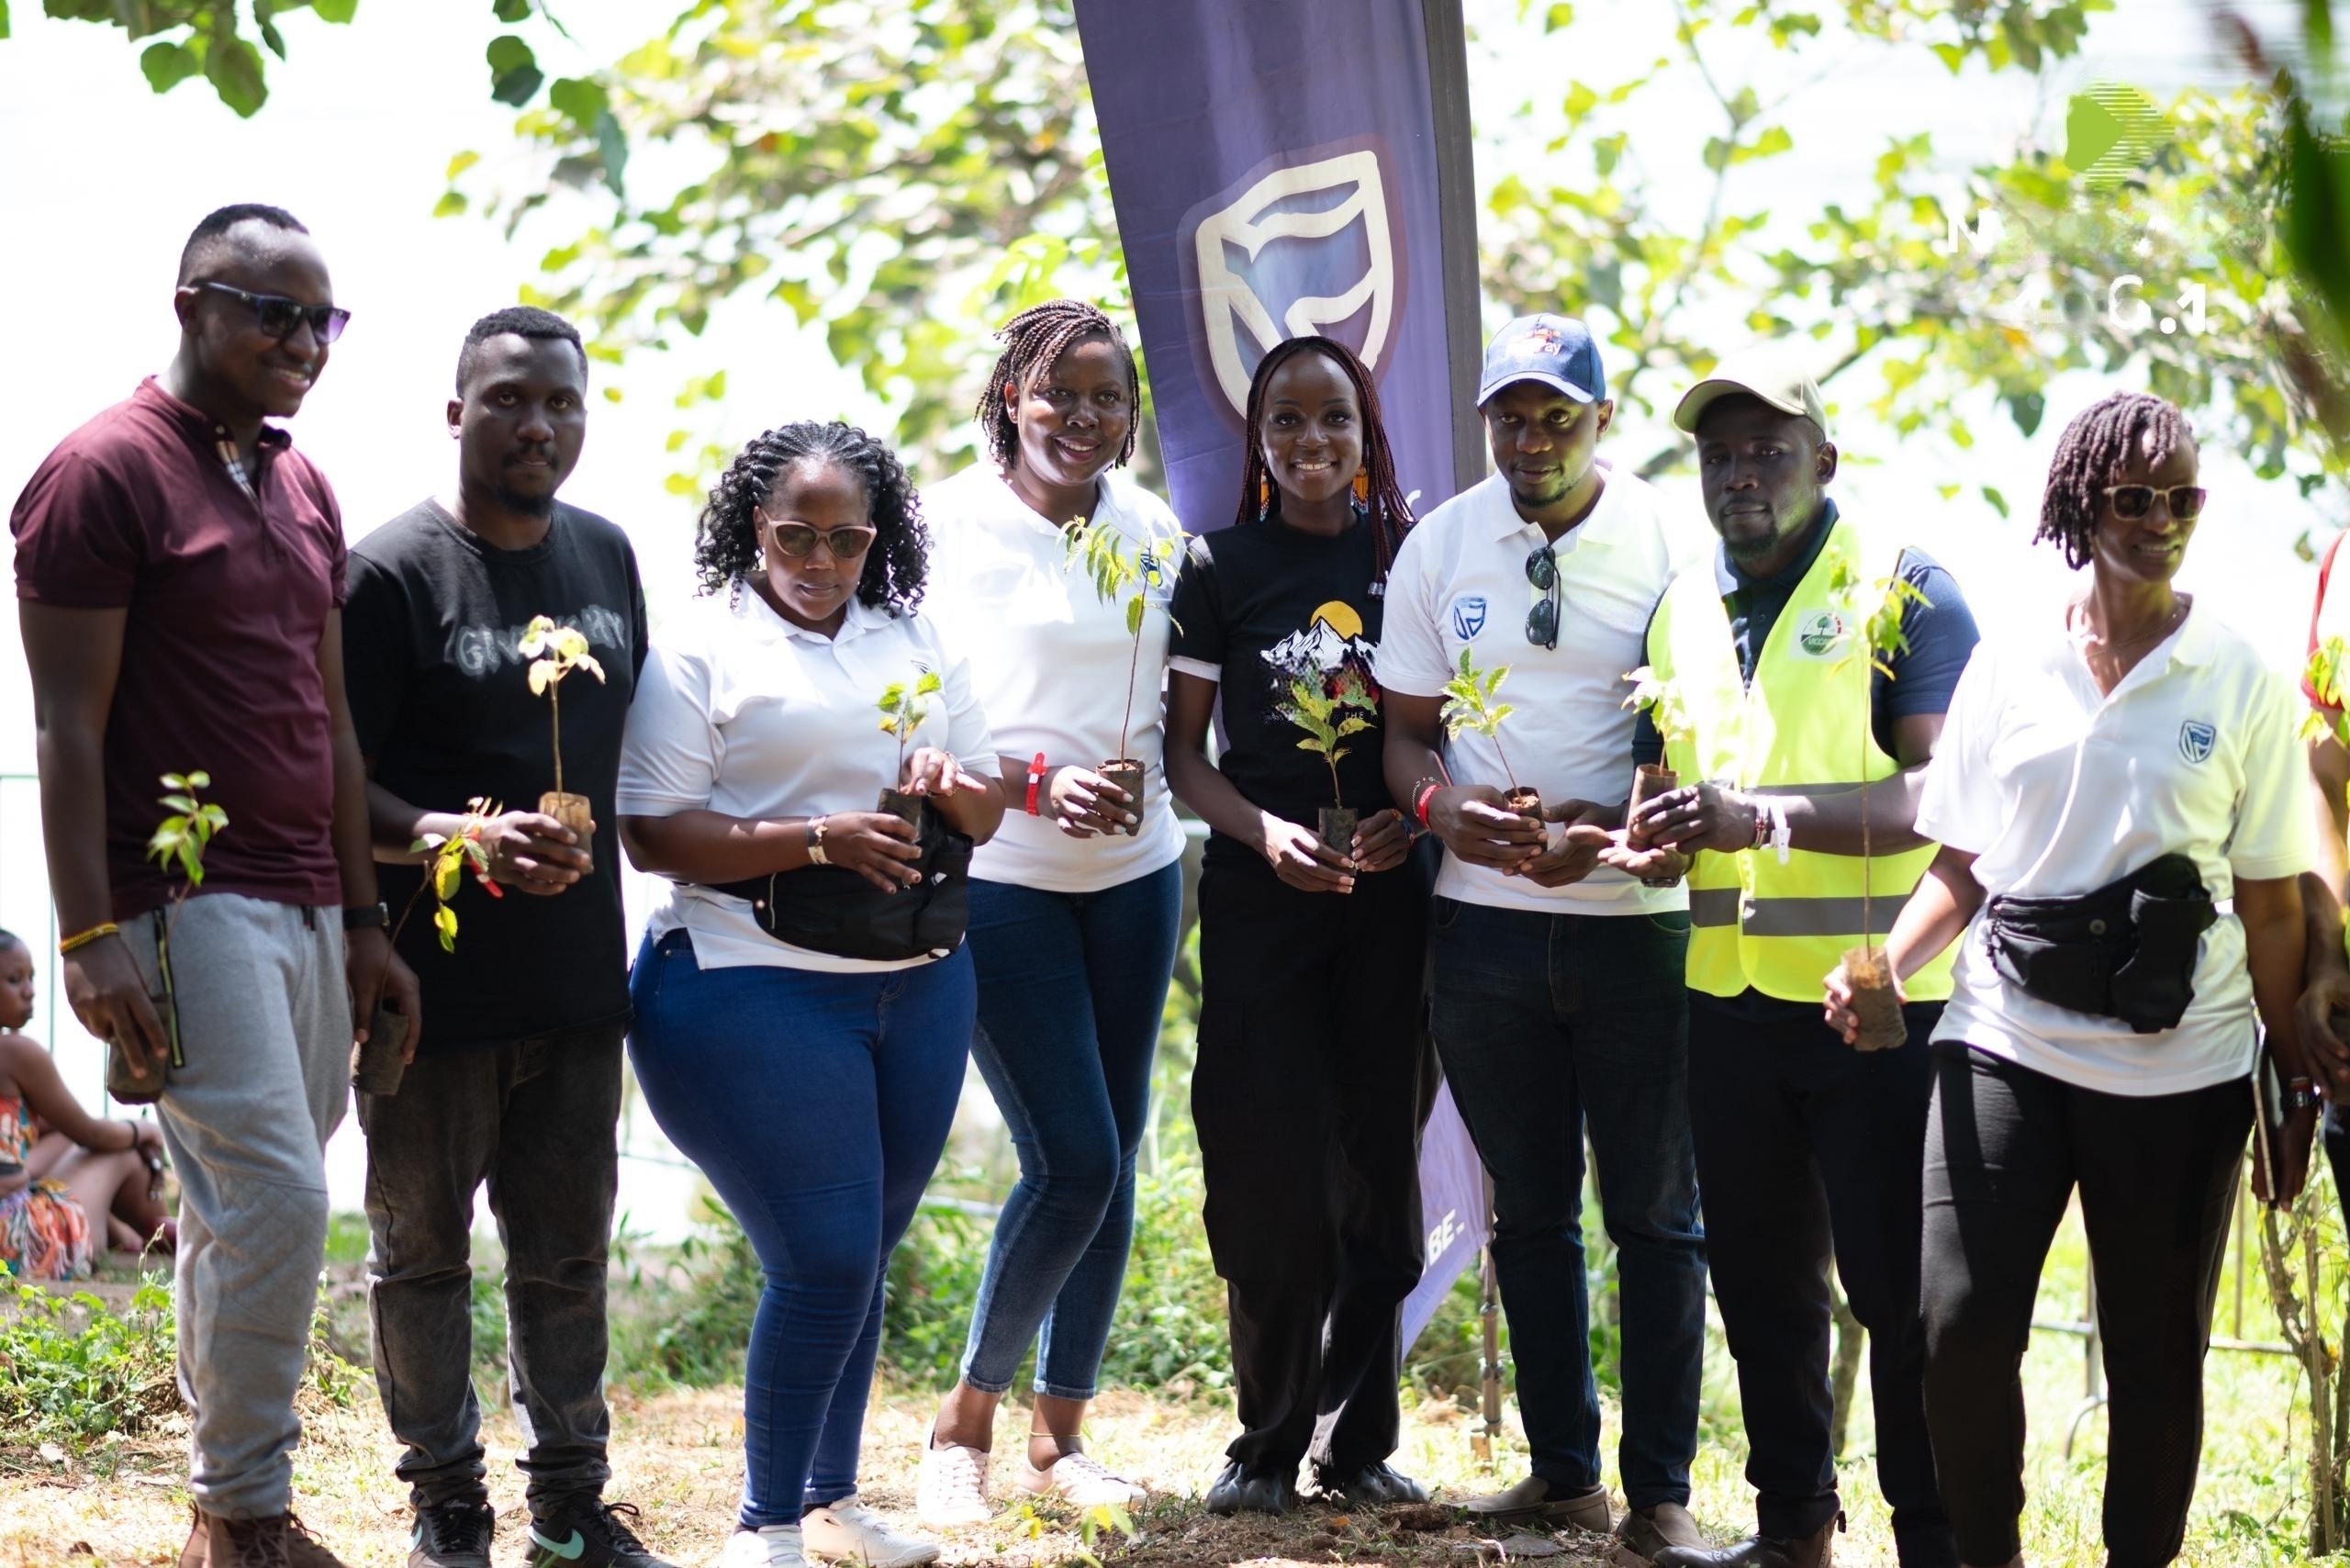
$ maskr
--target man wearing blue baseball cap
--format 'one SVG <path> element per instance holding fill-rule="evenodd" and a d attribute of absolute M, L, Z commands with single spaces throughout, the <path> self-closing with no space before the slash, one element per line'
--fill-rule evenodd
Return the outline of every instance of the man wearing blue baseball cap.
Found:
<path fill-rule="evenodd" d="M 1493 1255 L 1506 1311 L 1532 1474 L 1467 1506 L 1483 1520 L 1540 1519 L 1608 1530 L 1638 1559 L 1703 1540 L 1687 1511 L 1703 1345 L 1705 1261 L 1685 1095 L 1687 897 L 1676 880 L 1652 886 L 1597 861 L 1624 818 L 1635 765 L 1624 673 L 1640 663 L 1644 626 L 1676 569 L 1657 491 L 1594 455 L 1614 413 L 1596 346 L 1583 322 L 1547 313 L 1514 319 L 1488 345 L 1478 398 L 1497 473 L 1426 516 L 1406 537 L 1390 574 L 1376 674 L 1385 694 L 1384 767 L 1392 791 L 1447 848 L 1433 912 L 1434 1034 L 1453 1093 L 1495 1187 Z M 1601 1473 L 1599 1410 L 1590 1361 L 1580 1200 L 1586 1127 L 1621 1279 L 1623 1427 L 1617 1463 L 1628 1510 L 1617 1521 Z M 1442 694 L 1466 663 L 1484 671 L 1508 666 L 1506 734 L 1442 735 Z M 1542 806 L 1513 808 L 1505 790 L 1539 790 Z"/>

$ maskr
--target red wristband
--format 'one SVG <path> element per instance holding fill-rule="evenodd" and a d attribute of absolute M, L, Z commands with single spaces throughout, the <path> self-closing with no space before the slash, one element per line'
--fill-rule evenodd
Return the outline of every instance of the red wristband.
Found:
<path fill-rule="evenodd" d="M 1416 797 L 1414 804 L 1414 814 L 1423 830 L 1429 828 L 1428 812 L 1433 795 L 1443 786 L 1438 781 L 1428 781 L 1423 785 Z"/>
<path fill-rule="evenodd" d="M 1039 815 L 1039 797 L 1040 788 L 1046 774 L 1046 755 L 1040 751 L 1033 759 L 1028 771 L 1025 800 L 1025 812 L 1032 816 Z"/>

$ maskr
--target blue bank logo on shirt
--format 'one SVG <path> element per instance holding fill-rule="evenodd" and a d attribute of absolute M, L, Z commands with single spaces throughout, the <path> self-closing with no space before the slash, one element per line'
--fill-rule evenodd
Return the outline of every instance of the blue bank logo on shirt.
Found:
<path fill-rule="evenodd" d="M 1483 596 L 1463 596 L 1455 599 L 1451 613 L 1453 629 L 1459 639 L 1464 642 L 1473 641 L 1485 626 L 1487 619 L 1487 599 Z"/>
<path fill-rule="evenodd" d="M 2186 760 L 2192 764 L 2199 764 L 2207 760 L 2214 749 L 2216 739 L 2216 727 L 2208 722 L 2189 720 L 2183 722 L 2179 734 L 2179 750 Z"/>

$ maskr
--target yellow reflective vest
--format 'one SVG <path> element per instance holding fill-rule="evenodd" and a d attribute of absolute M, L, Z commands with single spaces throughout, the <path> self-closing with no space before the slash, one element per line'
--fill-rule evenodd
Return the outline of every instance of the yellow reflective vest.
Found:
<path fill-rule="evenodd" d="M 1666 759 L 1684 785 L 1714 778 L 1749 794 L 1811 795 L 1839 792 L 1898 773 L 1900 764 L 1878 745 L 1871 723 L 1871 666 L 1859 639 L 1863 622 L 1898 565 L 1900 547 L 1839 518 L 1810 568 L 1769 633 L 1750 684 L 1743 680 L 1712 560 L 1682 575 L 1671 585 L 1650 626 L 1646 653 L 1654 675 L 1675 683 L 1692 734 L 1670 737 Z M 1692 926 L 1686 973 L 1690 989 L 1723 997 L 1752 990 L 1789 1001 L 1820 1001 L 1823 978 L 1863 936 L 1864 893 L 1869 931 L 1880 942 L 1936 854 L 1932 845 L 1873 857 L 1864 877 L 1863 857 L 1792 848 L 1785 865 L 1767 844 L 1761 849 L 1698 855 L 1689 875 Z M 1905 983 L 1910 1000 L 1942 1000 L 1950 996 L 1952 954 L 1947 952 Z M 1856 587 L 1842 595 L 1830 591 L 1840 566 L 1851 564 Z"/>

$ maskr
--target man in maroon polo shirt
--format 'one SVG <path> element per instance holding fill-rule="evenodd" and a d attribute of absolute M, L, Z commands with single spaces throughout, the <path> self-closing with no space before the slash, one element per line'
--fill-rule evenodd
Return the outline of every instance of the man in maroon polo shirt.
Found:
<path fill-rule="evenodd" d="M 45 846 L 65 952 L 63 991 L 84 1027 L 141 1058 L 168 1060 L 166 1034 L 148 996 L 165 986 L 156 960 L 173 883 L 144 855 L 165 772 L 206 771 L 229 823 L 205 857 L 206 879 L 169 927 L 169 980 L 184 1060 L 170 1068 L 158 1109 L 184 1192 L 176 1268 L 180 1387 L 191 1412 L 191 1488 L 198 1513 L 182 1564 L 324 1568 L 336 1559 L 288 1521 L 295 1411 L 329 1214 L 322 1147 L 345 1109 L 353 1033 L 382 1000 L 419 1025 L 414 978 L 391 953 L 372 862 L 364 766 L 344 702 L 340 626 L 345 558 L 338 509 L 325 478 L 263 420 L 297 412 L 343 325 L 320 254 L 297 219 L 274 207 L 241 205 L 207 216 L 184 250 L 173 302 L 182 339 L 168 370 L 66 438 L 28 481 L 12 513 L 22 635 L 34 691 Z"/>

